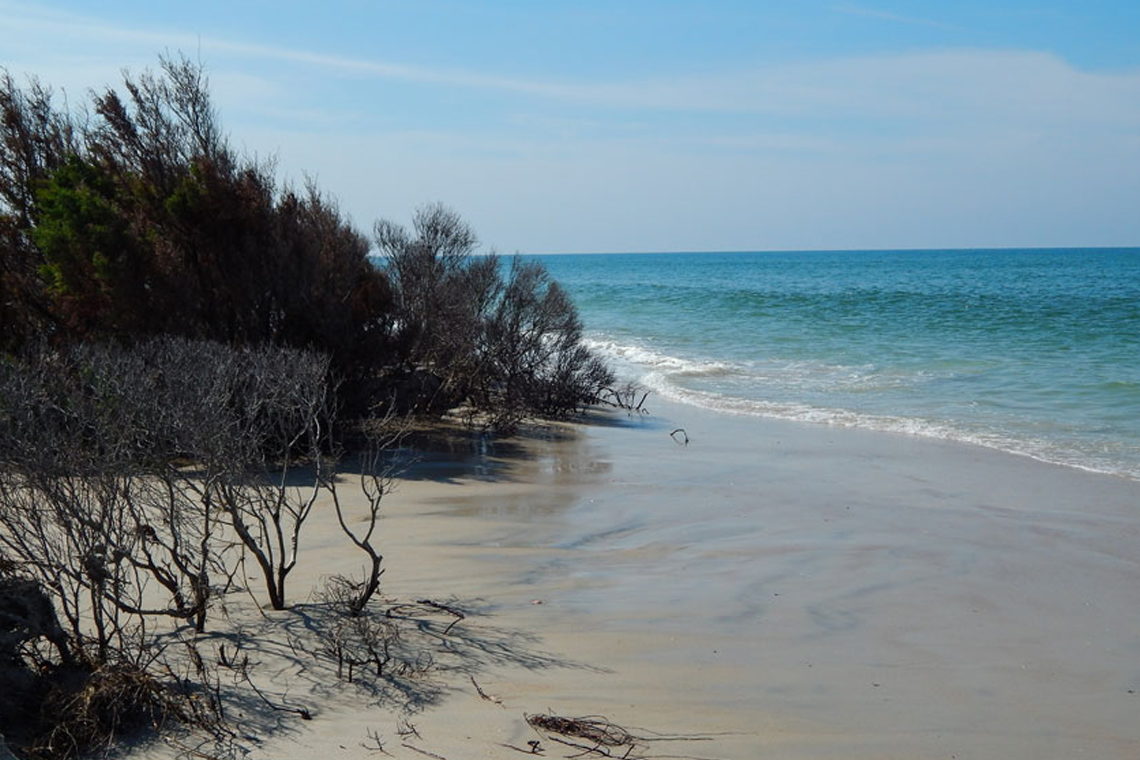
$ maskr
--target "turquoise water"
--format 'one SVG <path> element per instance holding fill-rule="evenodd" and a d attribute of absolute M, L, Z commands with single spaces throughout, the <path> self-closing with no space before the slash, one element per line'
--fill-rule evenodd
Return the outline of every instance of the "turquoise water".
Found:
<path fill-rule="evenodd" d="M 734 413 L 876 429 L 969 442 L 1056 463 L 1140 479 L 1140 249 L 1017 250 L 556 255 L 538 257 L 573 296 L 586 326 L 590 344 L 611 360 L 620 373 L 675 401 Z"/>

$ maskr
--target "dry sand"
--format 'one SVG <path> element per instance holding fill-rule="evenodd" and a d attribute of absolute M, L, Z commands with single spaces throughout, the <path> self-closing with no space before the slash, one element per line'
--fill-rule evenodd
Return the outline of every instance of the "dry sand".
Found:
<path fill-rule="evenodd" d="M 410 471 L 385 504 L 382 541 L 386 556 L 385 595 L 401 599 L 430 599 L 479 611 L 453 629 L 470 655 L 468 674 L 443 652 L 423 710 L 401 714 L 392 702 L 334 682 L 321 688 L 286 667 L 272 677 L 276 692 L 317 708 L 311 722 L 284 715 L 271 725 L 247 726 L 259 741 L 251 756 L 273 758 L 382 758 L 367 736 L 373 731 L 395 758 L 510 758 L 538 739 L 548 758 L 575 754 L 528 728 L 522 714 L 602 715 L 638 735 L 684 737 L 643 743 L 630 757 L 773 758 L 1140 758 L 1140 483 L 1048 465 L 983 449 L 909 437 L 716 415 L 668 406 L 661 416 L 609 421 L 431 457 Z M 293 589 L 309 588 L 324 573 L 353 571 L 359 564 L 330 521 L 317 516 L 307 537 Z M 669 432 L 683 425 L 691 441 L 680 446 Z"/>

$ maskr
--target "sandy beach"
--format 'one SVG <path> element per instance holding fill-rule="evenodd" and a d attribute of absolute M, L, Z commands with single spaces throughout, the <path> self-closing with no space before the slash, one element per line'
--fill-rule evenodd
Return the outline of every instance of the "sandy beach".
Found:
<path fill-rule="evenodd" d="M 548 758 L 581 751 L 549 741 L 528 726 L 523 714 L 602 715 L 644 740 L 635 756 L 723 758 L 1132 758 L 1140 755 L 1140 625 L 1140 484 L 971 447 L 912 437 L 730 416 L 655 402 L 652 417 L 600 416 L 595 424 L 552 428 L 508 441 L 429 454 L 406 473 L 384 505 L 385 596 L 405 600 L 432 599 L 469 612 L 454 628 L 467 662 L 440 656 L 429 697 L 408 713 L 390 695 L 377 697 L 341 683 L 317 690 L 302 676 L 282 670 L 272 684 L 292 700 L 317 705 L 311 722 L 289 716 L 261 729 L 252 756 L 284 758 L 380 756 L 466 758 L 516 757 L 534 739 Z M 350 572 L 357 562 L 331 526 L 315 518 L 293 588 L 307 588 L 329 572 Z"/>

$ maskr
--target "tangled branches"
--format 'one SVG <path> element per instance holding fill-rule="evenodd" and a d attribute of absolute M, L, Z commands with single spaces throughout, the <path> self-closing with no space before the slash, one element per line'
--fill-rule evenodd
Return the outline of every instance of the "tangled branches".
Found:
<path fill-rule="evenodd" d="M 652 742 L 669 741 L 706 741 L 708 736 L 665 736 L 661 735 L 645 736 L 636 735 L 617 724 L 602 716 L 588 716 L 571 718 L 548 714 L 531 714 L 524 716 L 530 726 L 551 741 L 563 744 L 580 751 L 568 757 L 578 757 L 589 755 L 626 760 L 648 760 L 653 756 L 645 754 Z M 531 753 L 539 753 L 539 743 L 530 741 Z M 678 760 L 699 760 L 688 756 L 669 755 Z"/>

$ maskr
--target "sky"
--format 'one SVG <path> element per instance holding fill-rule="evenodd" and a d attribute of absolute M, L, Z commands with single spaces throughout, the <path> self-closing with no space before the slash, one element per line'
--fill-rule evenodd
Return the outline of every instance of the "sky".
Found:
<path fill-rule="evenodd" d="M 380 218 L 407 223 L 418 206 L 440 201 L 470 222 L 485 247 L 504 253 L 1116 246 L 1140 246 L 1140 1 L 1122 1 L 720 0 L 239 0 L 172 3 L 149 0 L 0 0 L 0 64 L 19 79 L 32 74 L 77 105 L 87 101 L 89 90 L 121 85 L 122 72 L 156 68 L 160 54 L 183 54 L 204 64 L 223 126 L 235 147 L 276 162 L 282 182 L 316 181 L 364 231 Z"/>

